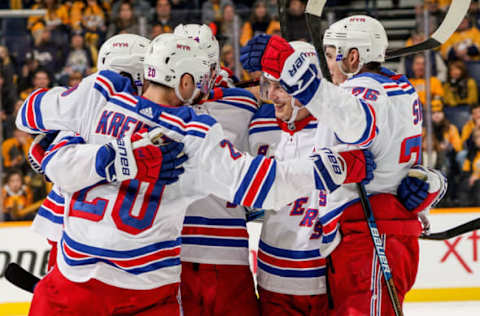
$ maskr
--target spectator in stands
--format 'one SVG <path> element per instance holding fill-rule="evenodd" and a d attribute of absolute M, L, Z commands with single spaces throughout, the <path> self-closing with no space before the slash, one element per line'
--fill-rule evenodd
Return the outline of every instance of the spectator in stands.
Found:
<path fill-rule="evenodd" d="M 150 15 L 152 10 L 152 8 L 149 2 L 152 2 L 152 0 L 123 0 L 117 1 L 119 0 L 115 1 L 112 2 L 114 2 L 112 6 L 111 12 L 111 16 L 112 20 L 119 16 L 120 9 L 121 7 L 124 2 L 128 2 L 130 3 L 132 8 L 133 8 L 134 15 L 138 17 L 143 16 L 144 16 L 148 19 L 150 19 Z M 104 1 L 104 2 L 108 2 L 111 0 L 106 0 L 108 1 Z"/>
<path fill-rule="evenodd" d="M 456 60 L 470 61 L 471 60 L 480 60 L 480 31 L 475 26 L 470 24 L 468 17 L 467 15 L 462 21 L 455 32 L 452 35 L 441 47 L 441 51 L 443 58 L 449 61 Z"/>
<path fill-rule="evenodd" d="M 441 82 L 445 82 L 447 78 L 447 68 L 441 56 L 438 52 L 434 50 L 430 50 L 429 53 L 430 57 L 431 73 L 432 76 L 436 76 Z M 414 78 L 413 69 L 413 63 L 414 55 L 408 55 L 400 58 L 400 61 L 398 69 L 398 73 L 405 74 L 409 78 Z M 414 45 L 424 41 L 426 38 L 423 32 L 414 31 L 411 36 L 406 42 L 405 45 L 406 47 Z"/>
<path fill-rule="evenodd" d="M 418 54 L 414 56 L 412 65 L 413 77 L 409 78 L 411 83 L 413 84 L 419 96 L 420 101 L 424 106 L 426 103 L 425 80 L 425 58 L 423 54 Z M 437 77 L 432 76 L 430 81 L 430 85 L 432 105 L 433 107 L 433 101 L 437 100 L 441 101 L 444 94 L 442 84 Z"/>
<path fill-rule="evenodd" d="M 17 114 L 19 110 L 23 103 L 23 100 L 17 99 L 14 103 L 14 109 L 12 113 L 8 115 L 4 114 L 3 116 L 2 114 L 3 132 L 3 138 L 6 139 L 14 137 L 14 132 L 16 129 L 16 122 L 15 124 Z"/>
<path fill-rule="evenodd" d="M 432 119 L 433 129 L 434 135 L 439 144 L 439 150 L 447 155 L 450 153 L 453 153 L 453 157 L 462 150 L 462 143 L 459 132 L 456 126 L 450 123 L 446 117 L 443 108 L 441 101 L 437 101 L 432 103 Z"/>
<path fill-rule="evenodd" d="M 171 33 L 178 24 L 182 23 L 188 23 L 187 21 L 183 21 L 179 19 L 175 19 L 172 17 L 171 4 L 168 0 L 157 0 L 154 14 L 150 23 L 152 25 L 161 25 L 163 30 L 159 34 L 167 33 Z"/>
<path fill-rule="evenodd" d="M 150 39 L 152 40 L 156 37 L 164 33 L 164 27 L 160 24 L 153 24 L 150 29 L 149 36 Z"/>
<path fill-rule="evenodd" d="M 96 51 L 92 52 L 91 47 L 87 47 L 84 43 L 84 38 L 81 34 L 77 33 L 72 35 L 70 49 L 67 56 L 65 65 L 63 69 L 59 80 L 58 80 L 61 85 L 67 85 L 68 80 L 70 75 L 74 72 L 80 72 L 83 76 L 92 73 L 93 68 L 96 63 L 92 57 L 98 53 Z"/>
<path fill-rule="evenodd" d="M 88 45 L 95 47 L 98 47 L 100 43 L 104 41 L 106 30 L 106 9 L 102 5 L 98 3 L 98 0 L 78 0 L 74 1 L 70 10 L 70 20 L 72 29 L 77 32 L 83 32 L 85 35 L 85 39 Z"/>
<path fill-rule="evenodd" d="M 22 170 L 23 174 L 26 174 L 30 172 L 30 168 L 28 162 L 28 151 L 31 144 L 33 140 L 29 134 L 20 130 L 16 129 L 14 132 L 14 137 L 5 140 L 2 145 L 2 153 L 4 166 L 6 170 L 17 169 Z"/>
<path fill-rule="evenodd" d="M 288 41 L 301 40 L 310 41 L 310 35 L 309 37 L 304 11 L 305 13 L 305 2 L 302 0 L 290 0 L 287 16 L 288 22 L 288 33 L 287 37 Z"/>
<path fill-rule="evenodd" d="M 227 3 L 222 6 L 222 18 L 220 22 L 211 22 L 209 25 L 213 33 L 219 41 L 221 47 L 226 44 L 234 45 L 235 36 L 235 32 L 234 31 L 235 27 L 240 31 L 241 29 L 241 18 L 236 14 L 235 7 L 232 3 Z M 235 22 L 237 20 L 237 25 L 235 26 Z"/>
<path fill-rule="evenodd" d="M 41 67 L 48 71 L 50 75 L 52 75 L 61 70 L 64 64 L 65 50 L 68 46 L 68 45 L 61 47 L 51 40 L 51 31 L 44 27 L 38 26 L 34 32 L 34 45 L 31 50 L 26 53 L 26 59 L 35 59 Z"/>
<path fill-rule="evenodd" d="M 20 97 L 23 101 L 27 98 L 30 93 L 37 89 L 42 88 L 49 88 L 50 86 L 50 78 L 48 72 L 41 68 L 37 70 L 36 70 L 34 74 L 33 75 L 33 86 L 28 88 L 20 93 Z"/>
<path fill-rule="evenodd" d="M 480 206 L 480 128 L 475 128 L 472 133 L 473 139 L 473 146 L 468 152 L 467 157 L 464 163 L 463 168 L 462 179 L 458 194 L 459 196 L 460 203 L 466 206 Z"/>
<path fill-rule="evenodd" d="M 207 24 L 208 25 L 212 22 L 220 22 L 222 18 L 222 14 L 221 16 L 223 6 L 227 4 L 228 3 L 232 4 L 232 1 L 228 0 L 206 0 L 202 5 L 201 20 L 203 24 Z"/>
<path fill-rule="evenodd" d="M 78 85 L 83 78 L 84 77 L 81 72 L 75 71 L 73 71 L 69 76 L 68 82 L 68 86 L 70 87 L 74 87 L 74 86 Z"/>
<path fill-rule="evenodd" d="M 233 74 L 236 74 L 235 53 L 232 45 L 228 44 L 225 44 L 221 49 L 220 60 L 222 68 L 228 68 Z M 235 82 L 237 82 L 240 80 L 246 80 L 250 79 L 248 72 L 247 72 L 241 68 L 240 71 L 240 78 L 238 78 L 234 75 L 231 79 Z M 240 68 L 242 66 L 240 64 L 239 66 Z"/>
<path fill-rule="evenodd" d="M 475 128 L 476 128 L 480 129 L 480 104 L 477 103 L 471 107 L 471 119 L 463 126 L 461 134 L 461 140 L 464 148 L 468 149 L 466 150 L 471 150 L 473 147 L 473 140 L 472 133 Z"/>
<path fill-rule="evenodd" d="M 451 185 L 446 194 L 445 199 L 449 201 L 453 200 L 455 197 L 454 189 L 458 180 L 457 177 L 460 171 L 467 152 L 463 150 L 461 139 L 457 127 L 446 118 L 443 110 L 443 106 L 440 100 L 434 100 L 432 104 L 433 145 L 436 152 L 436 163 L 433 167 L 440 170 L 446 175 L 448 180 Z"/>
<path fill-rule="evenodd" d="M 450 107 L 463 106 L 470 107 L 478 103 L 478 89 L 475 80 L 469 76 L 465 63 L 459 60 L 457 61 L 449 62 L 448 71 L 448 81 L 443 85 L 445 94 L 444 99 L 445 105 Z"/>
<path fill-rule="evenodd" d="M 15 70 L 8 53 L 8 49 L 4 46 L 0 46 L 0 100 L 1 104 L 0 113 L 0 117 L 3 121 L 9 115 L 13 112 L 14 104 L 16 100 L 17 96 L 17 89 L 16 84 L 17 75 L 15 74 Z"/>
<path fill-rule="evenodd" d="M 20 170 L 12 170 L 6 175 L 5 184 L 2 189 L 3 202 L 2 209 L 5 221 L 24 220 L 33 219 L 34 215 L 25 208 L 32 204 L 33 200 L 32 194 L 29 188 L 24 184 L 23 175 Z"/>
<path fill-rule="evenodd" d="M 118 16 L 113 19 L 108 28 L 107 35 L 107 39 L 114 35 L 124 33 L 139 34 L 140 36 L 140 31 L 137 17 L 134 13 L 132 5 L 128 0 L 123 0 L 120 6 Z"/>
<path fill-rule="evenodd" d="M 255 3 L 252 11 L 249 20 L 244 23 L 242 28 L 240 40 L 240 44 L 243 46 L 253 37 L 260 34 L 265 33 L 270 35 L 276 30 L 280 28 L 279 22 L 274 20 L 268 15 L 267 8 L 265 0 L 257 0 Z"/>
<path fill-rule="evenodd" d="M 266 0 L 267 10 L 268 13 L 272 19 L 278 20 L 278 7 L 277 0 Z"/>
<path fill-rule="evenodd" d="M 62 5 L 60 0 L 40 0 L 38 3 L 33 5 L 31 9 L 47 9 L 47 13 L 43 16 L 32 16 L 28 18 L 28 22 L 27 27 L 32 31 L 36 27 L 38 23 L 42 23 L 50 30 L 57 28 L 65 28 L 69 23 L 69 16 L 67 8 L 65 5 Z"/>

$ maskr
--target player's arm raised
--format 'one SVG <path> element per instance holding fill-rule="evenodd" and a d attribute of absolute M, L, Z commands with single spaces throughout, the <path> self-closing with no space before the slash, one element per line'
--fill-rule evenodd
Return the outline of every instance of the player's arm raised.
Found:
<path fill-rule="evenodd" d="M 278 80 L 284 89 L 306 106 L 316 118 L 329 117 L 325 121 L 343 143 L 359 145 L 367 145 L 375 136 L 375 111 L 369 103 L 352 95 L 350 90 L 340 87 L 320 78 L 318 66 L 300 52 L 295 52 L 288 42 L 279 36 L 260 35 L 253 38 L 241 51 L 241 60 L 245 69 L 249 71 L 262 71 L 270 75 L 274 80 Z"/>

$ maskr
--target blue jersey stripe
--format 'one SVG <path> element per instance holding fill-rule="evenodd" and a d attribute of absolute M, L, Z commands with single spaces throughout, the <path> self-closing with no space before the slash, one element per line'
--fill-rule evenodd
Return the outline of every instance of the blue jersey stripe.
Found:
<path fill-rule="evenodd" d="M 40 207 L 38 210 L 37 214 L 40 216 L 41 216 L 54 223 L 59 224 L 63 224 L 63 216 L 58 216 L 53 213 L 45 208 L 44 207 Z"/>
<path fill-rule="evenodd" d="M 62 246 L 62 251 L 64 259 L 66 263 L 72 266 L 79 266 L 84 265 L 95 264 L 99 262 L 103 262 L 112 266 L 116 268 L 127 272 L 136 275 L 152 271 L 163 268 L 170 267 L 181 264 L 180 258 L 170 258 L 152 263 L 141 267 L 133 268 L 123 268 L 116 265 L 112 262 L 108 260 L 101 258 L 74 259 L 69 258 L 65 253 Z"/>
<path fill-rule="evenodd" d="M 253 207 L 256 208 L 262 208 L 267 195 L 271 188 L 276 176 L 276 161 L 272 160 L 271 166 L 268 174 L 255 201 Z"/>
<path fill-rule="evenodd" d="M 53 190 L 48 194 L 48 198 L 54 201 L 58 204 L 64 204 L 65 202 L 65 201 L 64 197 L 60 195 L 56 192 Z"/>
<path fill-rule="evenodd" d="M 272 131 L 276 130 L 277 131 L 281 131 L 281 128 L 277 125 L 273 126 L 259 127 L 250 128 L 249 131 L 249 135 L 256 133 L 264 132 L 268 131 Z"/>
<path fill-rule="evenodd" d="M 247 190 L 254 178 L 254 176 L 260 164 L 263 162 L 264 156 L 259 155 L 253 159 L 248 170 L 241 183 L 241 184 L 234 197 L 233 203 L 238 205 L 242 204 L 242 201 L 247 191 Z"/>
<path fill-rule="evenodd" d="M 237 226 L 246 227 L 246 221 L 245 219 L 237 218 L 209 218 L 197 216 L 186 216 L 184 220 L 184 224 L 210 225 L 221 226 Z"/>
<path fill-rule="evenodd" d="M 258 260 L 258 267 L 263 270 L 271 274 L 277 275 L 282 277 L 299 278 L 308 278 L 325 276 L 326 272 L 326 268 L 315 269 L 311 270 L 301 270 L 281 269 L 275 268 L 268 265 Z"/>
<path fill-rule="evenodd" d="M 114 258 L 130 258 L 140 256 L 163 249 L 168 248 L 172 248 L 181 245 L 181 239 L 180 237 L 175 240 L 164 241 L 153 244 L 139 248 L 135 249 L 127 250 L 113 250 L 96 247 L 83 244 L 72 239 L 64 232 L 63 234 L 63 238 L 69 247 L 77 251 L 93 255 Z"/>
<path fill-rule="evenodd" d="M 33 107 L 35 114 L 35 118 L 36 124 L 40 130 L 45 130 L 45 128 L 43 122 L 40 106 L 40 104 L 41 100 L 46 93 L 48 91 L 44 91 L 36 95 L 35 99 L 33 103 Z"/>
<path fill-rule="evenodd" d="M 253 113 L 256 113 L 257 109 L 257 108 L 252 105 L 249 105 L 243 104 L 239 102 L 224 100 L 221 99 L 213 101 L 214 102 L 225 104 L 226 104 L 240 108 L 247 110 Z"/>
<path fill-rule="evenodd" d="M 234 239 L 222 238 L 200 237 L 187 237 L 183 236 L 182 239 L 182 244 L 189 244 L 198 245 L 213 246 L 236 247 L 241 247 L 248 248 L 248 239 Z"/>
<path fill-rule="evenodd" d="M 266 253 L 273 255 L 277 257 L 281 257 L 293 259 L 305 259 L 316 258 L 320 257 L 320 252 L 318 249 L 310 250 L 289 250 L 275 247 L 268 245 L 260 239 L 259 244 L 259 248 Z"/>

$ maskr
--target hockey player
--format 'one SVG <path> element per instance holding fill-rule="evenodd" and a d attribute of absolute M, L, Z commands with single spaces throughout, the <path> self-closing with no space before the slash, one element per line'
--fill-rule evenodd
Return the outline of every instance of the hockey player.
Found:
<path fill-rule="evenodd" d="M 261 156 L 254 158 L 239 152 L 225 139 L 219 125 L 209 116 L 198 116 L 189 108 L 177 106 L 193 101 L 199 89 L 208 88 L 210 77 L 209 62 L 198 50 L 196 42 L 169 34 L 164 34 L 155 39 L 149 46 L 145 60 L 145 76 L 150 83 L 142 98 L 134 95 L 127 79 L 109 71 L 102 71 L 83 80 L 78 87 L 67 92 L 57 89 L 33 92 L 21 110 L 17 120 L 18 126 L 31 132 L 41 130 L 73 130 L 86 140 L 85 158 L 80 170 L 68 165 L 69 175 L 50 164 L 63 146 L 56 145 L 43 163 L 47 176 L 64 190 L 66 208 L 68 212 L 64 218 L 64 230 L 59 248 L 57 267 L 36 286 L 31 314 L 81 315 L 94 313 L 98 315 L 149 313 L 179 315 L 177 297 L 180 266 L 180 232 L 186 207 L 193 201 L 213 192 L 223 198 L 239 204 L 277 208 L 317 186 L 332 189 L 343 182 L 359 181 L 365 177 L 366 170 L 354 173 L 347 173 L 348 161 L 334 153 L 327 155 L 323 153 L 295 162 L 277 162 Z M 158 185 L 145 172 L 139 180 L 133 151 L 130 138 L 135 129 L 145 126 L 162 126 L 163 131 L 168 137 L 184 140 L 186 153 L 191 157 L 185 165 L 185 173 L 178 182 L 168 186 Z M 139 141 L 150 149 L 155 130 Z M 68 157 L 68 150 L 62 153 Z M 363 159 L 355 163 L 365 163 Z"/>
<path fill-rule="evenodd" d="M 326 263 L 324 252 L 330 247 L 335 247 L 340 240 L 335 224 L 324 228 L 317 220 L 328 215 L 326 191 L 315 191 L 284 207 L 278 212 L 266 211 L 259 242 L 257 280 L 262 315 L 326 315 L 328 311 L 325 276 L 326 272 Z M 268 80 L 262 77 L 260 89 L 263 97 L 274 103 L 276 119 L 272 122 L 256 120 L 256 130 L 251 129 L 250 137 L 254 146 L 258 143 L 268 143 L 272 147 L 276 147 L 275 158 L 279 160 L 286 160 L 309 156 L 314 150 L 317 122 L 314 117 L 281 87 L 278 82 Z M 317 58 L 314 47 L 310 44 L 303 42 L 290 42 L 291 46 L 315 62 Z M 275 134 L 280 134 L 280 139 L 277 144 Z M 281 130 L 276 130 L 268 124 L 275 125 Z M 325 238 L 322 233 L 331 238 Z"/>
<path fill-rule="evenodd" d="M 213 195 L 209 196 L 190 205 L 187 210 L 182 231 L 182 240 L 181 259 L 182 263 L 181 288 L 183 312 L 186 316 L 207 315 L 231 316 L 238 315 L 259 315 L 259 309 L 252 275 L 249 266 L 248 234 L 246 224 L 246 213 L 244 207 L 219 198 Z M 257 110 L 257 99 L 245 89 L 216 87 L 204 99 L 196 102 L 193 107 L 196 112 L 210 114 L 222 127 L 228 140 L 241 151 L 248 151 L 248 125 Z M 194 39 L 207 54 L 212 69 L 220 74 L 219 46 L 208 25 L 188 24 L 176 26 L 174 34 Z M 216 75 L 216 84 L 227 83 L 226 79 L 217 79 L 223 75 Z"/>
<path fill-rule="evenodd" d="M 259 36 L 251 40 L 243 50 L 241 59 L 245 69 L 252 71 L 262 70 L 305 106 L 319 120 L 319 124 L 329 127 L 330 131 L 317 129 L 316 142 L 326 145 L 328 141 L 349 147 L 370 148 L 376 159 L 377 168 L 374 173 L 374 179 L 366 187 L 389 260 L 400 301 L 413 284 L 418 266 L 418 236 L 422 229 L 417 217 L 417 212 L 432 205 L 442 194 L 444 186 L 440 176 L 433 177 L 429 183 L 427 199 L 413 210 L 407 210 L 394 196 L 401 179 L 405 177 L 410 167 L 420 160 L 422 112 L 416 92 L 406 78 L 381 67 L 388 44 L 386 33 L 379 21 L 367 16 L 351 16 L 331 25 L 325 34 L 326 55 L 335 85 L 318 77 L 319 68 L 301 54 L 295 52 L 287 42 L 279 37 Z M 328 195 L 328 204 L 335 215 L 319 219 L 323 227 L 333 219 L 339 220 L 344 239 L 331 255 L 331 267 L 328 272 L 335 315 L 393 315 L 393 309 L 380 273 L 378 262 L 359 201 L 356 186 L 344 185 L 340 189 Z M 407 182 L 398 189 L 415 192 L 417 188 Z"/>
<path fill-rule="evenodd" d="M 143 86 L 143 61 L 146 50 L 150 42 L 148 39 L 134 34 L 121 34 L 112 37 L 105 42 L 100 49 L 98 58 L 97 67 L 98 70 L 110 70 L 121 74 L 129 79 L 133 90 L 141 94 Z M 60 241 L 63 229 L 64 198 L 59 187 L 54 185 L 52 189 L 39 209 L 32 224 L 32 229 L 47 239 L 52 248 L 50 253 L 48 267 L 47 271 L 51 269 L 56 261 L 56 246 L 58 241 Z M 83 144 L 84 140 L 77 137 L 71 132 L 62 132 L 55 142 L 58 132 L 53 131 L 45 134 L 39 134 L 35 139 L 29 151 L 29 160 L 33 170 L 43 175 L 42 162 L 48 149 L 53 142 L 58 143 L 61 141 L 67 141 L 66 147 L 70 147 L 76 143 Z M 167 173 L 171 170 L 166 170 Z"/>

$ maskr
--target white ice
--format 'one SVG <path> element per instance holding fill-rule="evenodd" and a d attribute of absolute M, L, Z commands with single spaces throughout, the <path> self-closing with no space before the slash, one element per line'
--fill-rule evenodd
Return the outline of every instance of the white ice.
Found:
<path fill-rule="evenodd" d="M 407 316 L 458 316 L 480 316 L 480 301 L 459 301 L 457 302 L 438 302 L 406 303 L 404 305 L 404 315 Z"/>

